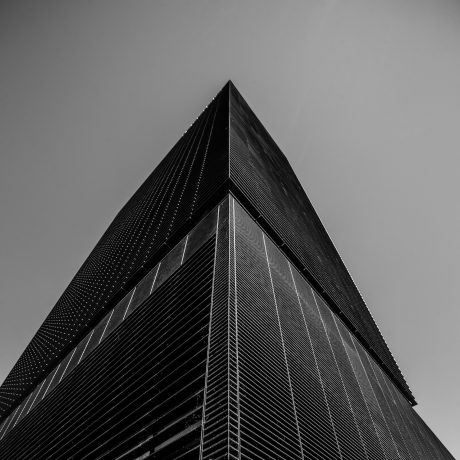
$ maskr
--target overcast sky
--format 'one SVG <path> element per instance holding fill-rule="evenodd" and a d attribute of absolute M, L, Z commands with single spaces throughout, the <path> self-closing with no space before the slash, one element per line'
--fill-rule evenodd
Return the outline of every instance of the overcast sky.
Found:
<path fill-rule="evenodd" d="M 459 280 L 460 229 L 460 1 L 437 0 L 161 1 L 98 0 L 94 1 L 4 0 L 0 6 L 0 377 L 2 381 L 119 209 L 230 77 L 287 156 L 366 301 L 418 402 L 417 410 L 451 452 L 460 458 Z"/>

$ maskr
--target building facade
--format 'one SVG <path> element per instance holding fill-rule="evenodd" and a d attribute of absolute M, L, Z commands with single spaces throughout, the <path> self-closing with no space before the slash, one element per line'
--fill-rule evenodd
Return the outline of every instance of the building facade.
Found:
<path fill-rule="evenodd" d="M 286 158 L 230 81 L 218 94 L 118 214 L 44 322 L 0 388 L 0 459 L 238 459 L 453 459 L 447 450 L 413 409 L 414 398 L 378 328 Z"/>

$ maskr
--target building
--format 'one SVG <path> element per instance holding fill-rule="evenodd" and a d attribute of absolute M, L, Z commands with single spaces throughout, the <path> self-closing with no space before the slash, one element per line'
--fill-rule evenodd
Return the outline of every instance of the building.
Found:
<path fill-rule="evenodd" d="M 453 458 L 413 409 L 414 398 L 364 302 L 288 162 L 231 82 L 229 81 L 117 215 L 44 322 L 0 388 L 0 459 L 213 459 L 230 458 L 269 459 L 449 459 Z"/>

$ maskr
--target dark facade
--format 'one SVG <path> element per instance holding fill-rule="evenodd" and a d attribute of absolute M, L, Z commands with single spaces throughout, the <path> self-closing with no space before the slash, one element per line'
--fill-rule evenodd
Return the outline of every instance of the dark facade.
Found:
<path fill-rule="evenodd" d="M 229 81 L 119 213 L 44 322 L 0 388 L 0 459 L 95 459 L 216 459 L 220 458 L 283 459 L 449 459 L 453 458 L 412 408 L 416 401 L 352 280 L 288 162 L 234 86 Z"/>

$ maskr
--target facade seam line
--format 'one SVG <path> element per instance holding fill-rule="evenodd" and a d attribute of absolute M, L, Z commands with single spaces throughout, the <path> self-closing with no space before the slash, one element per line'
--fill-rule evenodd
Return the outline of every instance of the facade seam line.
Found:
<path fill-rule="evenodd" d="M 314 290 L 311 287 L 311 290 L 321 322 L 332 354 L 342 385 L 349 407 L 352 414 L 353 418 L 357 431 L 359 437 L 363 448 L 363 451 L 367 459 L 370 460 L 367 451 L 361 431 L 357 422 L 356 415 L 353 409 L 348 392 L 346 389 L 342 374 L 329 337 L 326 326 L 321 314 Z"/>
<path fill-rule="evenodd" d="M 199 459 L 201 460 L 203 457 L 203 452 L 204 434 L 205 424 L 206 406 L 207 398 L 208 382 L 209 366 L 210 352 L 211 340 L 212 324 L 214 299 L 215 279 L 216 270 L 217 252 L 218 244 L 219 228 L 219 224 L 220 206 L 218 206 L 217 213 L 216 230 L 215 245 L 214 250 L 213 275 L 212 279 L 213 279 L 211 291 L 211 300 L 208 333 L 207 353 L 206 362 L 205 381 L 203 398 L 202 419 L 202 423 L 200 444 Z"/>
<path fill-rule="evenodd" d="M 299 441 L 301 457 L 303 459 L 305 458 L 303 453 L 302 438 L 300 432 L 300 428 L 297 413 L 295 401 L 289 368 L 283 335 L 279 313 L 271 270 L 265 238 L 265 235 L 261 230 L 265 253 L 272 291 L 280 335 L 284 358 L 285 362 L 289 385 L 293 407 L 294 414 Z"/>
<path fill-rule="evenodd" d="M 236 363 L 237 385 L 237 406 L 238 428 L 238 458 L 241 459 L 241 422 L 240 399 L 240 386 L 239 363 L 239 345 L 238 322 L 238 315 L 237 292 L 237 280 L 236 257 L 236 235 L 235 212 L 235 200 L 232 196 L 233 222 L 233 253 L 234 277 L 235 315 L 235 333 Z"/>
<path fill-rule="evenodd" d="M 317 360 L 316 354 L 314 350 L 313 345 L 308 327 L 304 313 L 301 305 L 300 298 L 295 281 L 292 269 L 291 264 L 288 260 L 288 264 L 299 305 L 299 306 L 307 333 L 314 360 L 324 398 L 329 417 L 331 424 L 339 455 L 341 460 L 343 458 L 337 435 L 334 422 L 333 421 L 323 382 Z"/>

